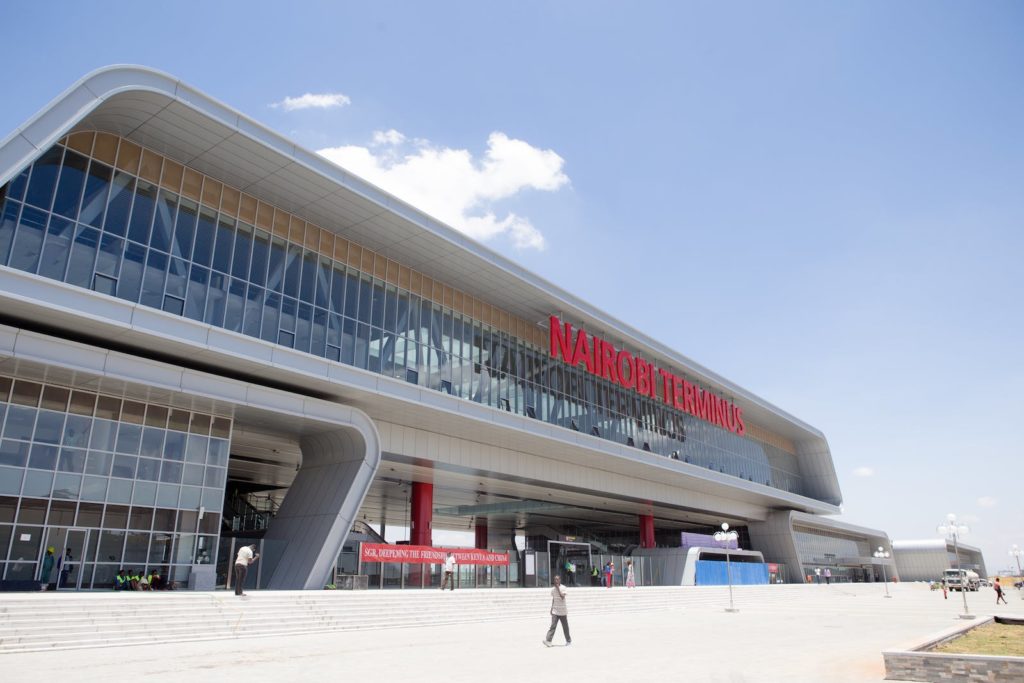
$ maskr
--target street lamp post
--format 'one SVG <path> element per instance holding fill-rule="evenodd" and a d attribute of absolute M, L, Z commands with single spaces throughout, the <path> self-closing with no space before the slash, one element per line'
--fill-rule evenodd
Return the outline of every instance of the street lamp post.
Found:
<path fill-rule="evenodd" d="M 1013 544 L 1010 549 L 1008 554 L 1012 557 L 1014 557 L 1016 561 L 1018 569 L 1018 577 L 1022 577 L 1021 562 L 1021 557 L 1024 556 L 1024 551 L 1017 544 Z"/>
<path fill-rule="evenodd" d="M 884 550 L 881 546 L 873 553 L 873 557 L 882 560 L 888 559 L 890 557 L 890 553 Z M 883 570 L 883 581 L 885 585 L 885 598 L 892 598 L 888 590 L 887 576 L 884 562 L 880 562 Z"/>
<path fill-rule="evenodd" d="M 961 562 L 958 550 L 958 538 L 963 535 L 967 534 L 969 530 L 967 526 L 962 524 L 958 524 L 954 513 L 947 514 L 947 524 L 937 526 L 937 532 L 946 538 L 952 540 L 954 545 L 954 553 L 956 557 L 958 573 L 960 577 L 960 590 L 963 600 L 964 611 L 960 618 L 963 619 L 973 619 L 975 617 L 969 613 L 966 597 L 966 577 L 961 567 Z"/>
<path fill-rule="evenodd" d="M 731 612 L 738 612 L 739 610 L 734 607 L 733 600 L 733 593 L 731 579 L 731 568 L 729 550 L 729 544 L 738 539 L 738 533 L 734 530 L 730 531 L 728 523 L 722 522 L 721 527 L 722 531 L 716 532 L 713 538 L 718 542 L 724 542 L 727 562 L 727 577 L 729 588 L 729 596 L 730 600 L 729 607 L 724 611 Z"/>

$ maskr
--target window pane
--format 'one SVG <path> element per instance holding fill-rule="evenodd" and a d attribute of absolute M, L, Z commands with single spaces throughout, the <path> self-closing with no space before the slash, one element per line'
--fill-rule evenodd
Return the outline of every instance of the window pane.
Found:
<path fill-rule="evenodd" d="M 10 267 L 33 273 L 37 270 L 46 227 L 47 214 L 39 210 L 26 206 L 22 212 L 13 243 L 9 263 Z"/>
<path fill-rule="evenodd" d="M 298 298 L 300 271 L 301 273 L 302 249 L 297 245 L 293 244 L 289 244 L 287 250 L 285 270 L 284 287 L 283 292 L 288 296 Z"/>
<path fill-rule="evenodd" d="M 83 156 L 67 149 L 61 170 L 53 207 L 53 212 L 72 219 L 77 216 L 78 208 L 86 175 L 88 160 Z"/>
<path fill-rule="evenodd" d="M 107 453 L 94 451 L 90 451 L 87 457 L 85 471 L 87 474 L 103 476 L 109 476 L 114 455 Z"/>
<path fill-rule="evenodd" d="M 239 223 L 234 245 L 234 253 L 232 258 L 231 273 L 234 277 L 241 278 L 247 277 L 250 267 L 250 254 L 252 247 L 252 227 L 241 223 Z"/>
<path fill-rule="evenodd" d="M 204 321 L 207 294 L 209 285 L 210 271 L 203 267 L 192 265 L 190 271 L 187 296 L 185 303 L 185 316 L 198 321 Z"/>
<path fill-rule="evenodd" d="M 86 181 L 79 220 L 92 226 L 98 228 L 102 226 L 111 182 L 112 168 L 93 160 L 90 164 L 88 175 Z"/>
<path fill-rule="evenodd" d="M 218 271 L 225 273 L 229 273 L 233 248 L 234 238 L 234 219 L 221 217 L 217 225 L 217 230 L 213 261 L 213 268 Z"/>
<path fill-rule="evenodd" d="M 270 236 L 262 230 L 256 230 L 254 234 L 252 252 L 252 257 L 249 275 L 249 280 L 254 284 L 262 286 L 266 284 L 266 276 L 270 245 Z"/>
<path fill-rule="evenodd" d="M 304 251 L 302 261 L 302 269 L 300 291 L 299 296 L 300 300 L 307 302 L 313 302 L 318 265 L 315 253 L 310 251 Z"/>
<path fill-rule="evenodd" d="M 150 249 L 148 256 L 144 275 L 141 299 L 141 304 L 158 309 L 162 307 L 168 262 L 168 255 Z"/>
<path fill-rule="evenodd" d="M 60 146 L 55 146 L 48 151 L 33 165 L 30 180 L 24 202 L 49 211 L 55 187 L 63 150 Z"/>
<path fill-rule="evenodd" d="M 117 296 L 131 302 L 138 302 L 145 266 L 146 248 L 130 241 L 125 252 L 117 289 Z"/>
<path fill-rule="evenodd" d="M 58 280 L 63 280 L 74 234 L 75 225 L 72 221 L 54 216 L 50 222 L 43 248 L 39 271 L 40 275 Z"/>
<path fill-rule="evenodd" d="M 95 262 L 100 233 L 95 229 L 79 224 L 77 230 L 75 240 L 72 248 L 67 275 L 64 281 L 81 287 L 90 288 L 92 283 Z"/>
<path fill-rule="evenodd" d="M 178 209 L 171 252 L 174 256 L 186 259 L 191 259 L 192 253 L 192 247 L 195 236 L 198 209 L 194 202 L 182 200 Z"/>
<path fill-rule="evenodd" d="M 138 181 L 128 234 L 129 239 L 143 244 L 150 243 L 150 232 L 154 219 L 157 197 L 157 188 L 153 185 L 142 180 Z M 154 244 L 153 246 L 162 250 L 167 250 L 166 228 L 164 233 L 160 236 L 161 244 Z"/>
<path fill-rule="evenodd" d="M 201 265 L 209 266 L 212 257 L 216 227 L 215 224 L 215 215 L 209 211 L 204 209 L 200 211 L 197 226 L 193 251 L 193 257 L 195 261 Z"/>
<path fill-rule="evenodd" d="M 151 236 L 149 243 L 151 247 L 164 251 L 172 251 L 172 233 L 175 228 L 175 215 L 177 207 L 177 196 L 161 188 L 158 195 Z M 145 243 L 144 238 L 137 241 Z"/>
<path fill-rule="evenodd" d="M 95 270 L 98 273 L 114 277 L 118 275 L 125 242 L 122 238 L 117 237 L 104 233 L 101 237 Z"/>
<path fill-rule="evenodd" d="M 105 231 L 122 236 L 126 234 L 134 190 L 135 179 L 129 174 L 117 171 L 112 182 L 104 227 Z M 146 242 L 145 238 L 141 240 L 136 239 L 136 241 Z"/>

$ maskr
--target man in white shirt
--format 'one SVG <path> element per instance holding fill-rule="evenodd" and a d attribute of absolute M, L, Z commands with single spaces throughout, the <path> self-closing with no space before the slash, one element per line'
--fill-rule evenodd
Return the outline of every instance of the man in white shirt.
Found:
<path fill-rule="evenodd" d="M 565 600 L 566 594 L 565 588 L 561 586 L 561 580 L 559 576 L 555 576 L 553 580 L 554 585 L 551 592 L 552 598 L 552 602 L 550 611 L 551 615 L 551 624 L 544 640 L 542 641 L 545 646 L 550 648 L 557 624 L 561 621 L 563 633 L 566 641 L 566 646 L 571 646 L 571 638 L 567 618 L 567 608 Z"/>
<path fill-rule="evenodd" d="M 235 591 L 235 596 L 244 596 L 243 589 L 248 567 L 260 557 L 255 552 L 256 544 L 246 546 L 242 546 L 237 553 L 234 569 Z"/>
<path fill-rule="evenodd" d="M 449 552 L 444 562 L 444 574 L 441 589 L 444 590 L 450 580 L 451 583 L 450 590 L 454 591 L 454 584 L 455 582 L 454 575 L 456 563 L 453 554 Z"/>

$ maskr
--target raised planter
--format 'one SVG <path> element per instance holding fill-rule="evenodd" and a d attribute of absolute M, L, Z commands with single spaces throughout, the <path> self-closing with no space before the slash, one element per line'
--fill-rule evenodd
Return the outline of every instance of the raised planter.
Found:
<path fill-rule="evenodd" d="M 886 679 L 935 683 L 942 681 L 982 681 L 998 683 L 1019 683 L 1024 680 L 1024 657 L 936 653 L 929 650 L 940 644 L 957 637 L 976 627 L 991 623 L 1020 623 L 1019 619 L 989 617 L 973 623 L 962 624 L 932 636 L 903 650 L 892 650 L 883 652 L 886 674 Z"/>

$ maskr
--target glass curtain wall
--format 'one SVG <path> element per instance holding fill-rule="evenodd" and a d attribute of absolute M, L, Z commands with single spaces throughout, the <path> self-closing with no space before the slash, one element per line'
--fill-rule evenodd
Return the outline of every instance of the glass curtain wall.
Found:
<path fill-rule="evenodd" d="M 353 244 L 344 261 L 320 249 L 320 229 L 290 231 L 287 215 L 274 211 L 274 230 L 262 229 L 242 219 L 237 200 L 220 200 L 222 184 L 187 171 L 183 182 L 180 166 L 144 150 L 139 164 L 139 147 L 102 134 L 96 136 L 95 150 L 105 138 L 133 151 L 134 164 L 109 164 L 58 143 L 0 191 L 0 265 L 30 272 L 470 400 L 674 458 L 742 479 L 797 493 L 804 493 L 795 454 L 740 436 L 550 358 L 545 348 L 480 321 L 475 306 L 438 304 L 429 294 L 416 293 L 417 273 L 412 284 L 391 277 L 388 263 Z M 217 186 L 217 200 L 197 201 L 186 196 L 190 176 L 196 186 L 192 196 L 208 199 L 207 186 Z M 168 190 L 168 169 L 175 179 Z"/>
<path fill-rule="evenodd" d="M 0 375 L 0 578 L 37 580 L 70 588 L 110 588 L 119 569 L 156 572 L 173 581 L 186 582 L 192 564 L 214 562 L 228 465 L 231 419 Z M 48 547 L 54 547 L 55 559 L 75 568 L 73 574 L 54 567 L 49 577 L 42 576 L 43 557 Z"/>

